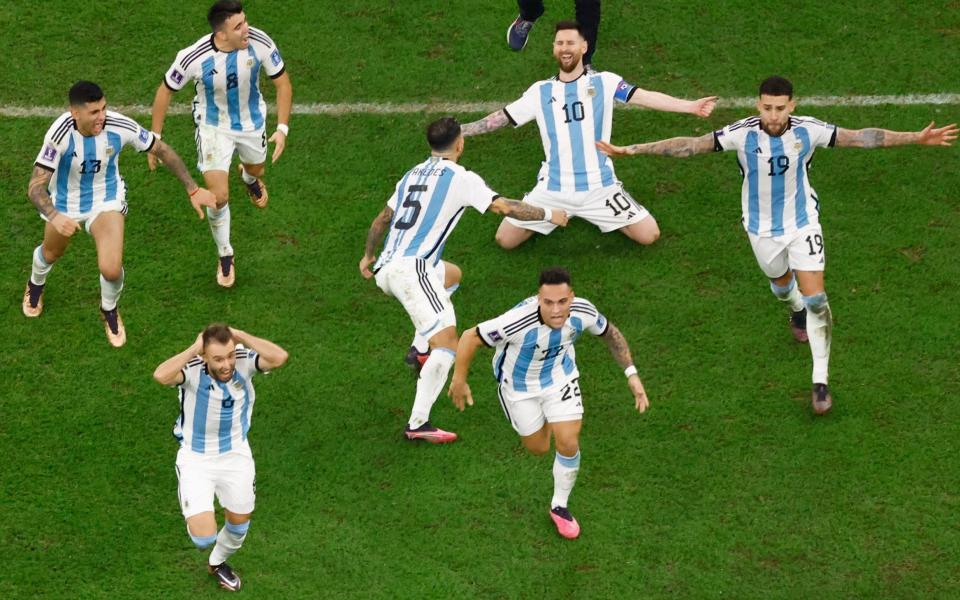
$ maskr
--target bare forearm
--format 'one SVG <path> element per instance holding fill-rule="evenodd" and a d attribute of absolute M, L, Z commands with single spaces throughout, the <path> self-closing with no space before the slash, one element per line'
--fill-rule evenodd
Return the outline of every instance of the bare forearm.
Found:
<path fill-rule="evenodd" d="M 627 147 L 627 153 L 632 154 L 647 154 L 674 157 L 688 157 L 696 154 L 707 153 L 713 151 L 713 134 L 707 134 L 700 137 L 678 137 L 651 143 L 635 144 Z"/>
<path fill-rule="evenodd" d="M 465 137 L 487 133 L 503 127 L 509 123 L 509 119 L 503 110 L 499 110 L 480 120 L 472 122 L 462 126 L 462 133 Z"/>
<path fill-rule="evenodd" d="M 236 342 L 254 350 L 260 355 L 261 365 L 267 370 L 280 367 L 288 360 L 288 352 L 273 342 L 253 335 L 241 330 L 231 328 Z"/>
<path fill-rule="evenodd" d="M 393 216 L 393 210 L 387 207 L 374 220 L 368 232 L 365 245 L 364 255 L 370 257 L 375 255 L 376 248 L 381 242 L 386 231 L 389 227 Z"/>
<path fill-rule="evenodd" d="M 51 172 L 39 166 L 35 166 L 28 185 L 28 196 L 39 213 L 49 219 L 53 217 L 56 212 L 56 209 L 49 194 L 48 187 L 49 182 L 52 176 Z"/>
<path fill-rule="evenodd" d="M 678 112 L 682 113 L 691 112 L 694 108 L 695 102 L 680 99 L 660 92 L 645 90 L 637 90 L 631 98 L 630 103 L 639 106 L 654 110 L 669 112 Z"/>
<path fill-rule="evenodd" d="M 172 97 L 172 93 L 167 87 L 165 83 L 161 83 L 156 92 L 151 112 L 151 128 L 154 133 L 162 133 L 166 114 Z"/>
<path fill-rule="evenodd" d="M 151 151 L 183 184 L 187 192 L 191 193 L 198 188 L 196 183 L 191 176 L 182 160 L 170 146 L 158 138 L 155 142 L 155 146 Z"/>
<path fill-rule="evenodd" d="M 476 352 L 483 344 L 477 332 L 476 327 L 464 331 L 457 346 L 456 359 L 452 380 L 462 381 L 466 381 L 468 374 Z"/>
<path fill-rule="evenodd" d="M 603 336 L 610 352 L 620 367 L 625 369 L 633 364 L 633 361 L 629 347 L 623 335 L 613 323 L 609 323 L 608 330 Z"/>
<path fill-rule="evenodd" d="M 502 198 L 498 198 L 493 205 L 493 210 L 499 214 L 513 218 L 522 221 L 535 221 L 544 220 L 546 213 L 544 209 L 525 202 Z"/>
<path fill-rule="evenodd" d="M 277 120 L 278 124 L 289 124 L 289 120 L 292 108 L 292 86 L 289 77 L 286 73 L 275 81 L 276 88 Z"/>
<path fill-rule="evenodd" d="M 920 132 L 899 132 L 876 128 L 866 128 L 858 130 L 839 129 L 837 137 L 837 146 L 844 147 L 856 147 L 868 149 L 920 143 Z"/>
<path fill-rule="evenodd" d="M 159 383 L 163 385 L 171 385 L 177 382 L 179 373 L 191 359 L 198 355 L 195 345 L 192 345 L 184 351 L 166 360 L 157 367 L 153 375 L 154 379 Z"/>

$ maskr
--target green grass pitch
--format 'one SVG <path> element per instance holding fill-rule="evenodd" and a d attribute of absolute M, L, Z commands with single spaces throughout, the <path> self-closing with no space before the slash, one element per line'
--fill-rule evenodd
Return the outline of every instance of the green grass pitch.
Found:
<path fill-rule="evenodd" d="M 960 587 L 959 462 L 960 155 L 957 148 L 820 149 L 811 177 L 821 199 L 828 265 L 826 280 L 835 319 L 831 378 L 836 408 L 824 419 L 809 410 L 809 350 L 792 342 L 782 306 L 771 295 L 739 225 L 739 175 L 732 153 L 676 159 L 638 157 L 617 162 L 617 175 L 662 225 L 662 240 L 648 249 L 580 223 L 507 254 L 492 244 L 498 218 L 467 213 L 443 256 L 464 268 L 464 283 L 454 299 L 461 329 L 498 314 L 533 291 L 541 267 L 562 263 L 573 272 L 576 293 L 592 300 L 626 334 L 652 402 L 648 414 L 636 415 L 622 375 L 599 339 L 578 343 L 585 407 L 582 471 L 570 504 L 584 531 L 575 543 L 558 538 L 547 516 L 551 459 L 527 456 L 499 410 L 486 352 L 477 357 L 470 379 L 477 405 L 460 415 L 443 395 L 434 409 L 435 422 L 463 436 L 451 447 L 413 446 L 400 438 L 415 386 L 401 359 L 411 336 L 407 315 L 357 272 L 367 227 L 404 171 L 427 155 L 422 127 L 438 114 L 395 115 L 293 116 L 286 155 L 267 170 L 271 206 L 257 212 L 233 181 L 233 232 L 239 283 L 229 292 L 216 287 L 214 243 L 169 172 L 148 173 L 144 159 L 128 149 L 120 159 L 129 190 L 122 311 L 130 342 L 118 351 L 107 346 L 99 320 L 95 254 L 89 236 L 80 233 L 49 277 L 43 317 L 28 321 L 20 313 L 20 297 L 42 226 L 25 195 L 29 172 L 51 118 L 1 118 L 0 355 L 0 598 L 212 598 L 222 593 L 202 570 L 206 555 L 192 548 L 178 510 L 171 427 L 178 410 L 175 391 L 155 385 L 150 376 L 157 363 L 187 346 L 206 323 L 221 319 L 281 343 L 292 354 L 288 367 L 257 380 L 259 401 L 250 436 L 258 468 L 258 502 L 247 542 L 231 561 L 244 580 L 244 596 L 259 598 L 948 598 Z M 796 5 L 672 0 L 665 2 L 605 2 L 596 64 L 643 87 L 681 96 L 752 97 L 761 78 L 777 72 L 794 80 L 802 113 L 853 128 L 876 126 L 903 131 L 960 120 L 960 105 L 803 107 L 804 95 L 959 93 L 960 13 L 956 2 L 812 1 Z M 572 1 L 553 0 L 524 53 L 510 53 L 502 38 L 516 11 L 513 0 L 257 2 L 248 2 L 249 21 L 277 39 L 293 79 L 295 102 L 509 101 L 552 72 L 550 21 L 572 15 Z M 65 106 L 66 89 L 81 76 L 99 82 L 113 104 L 148 104 L 175 52 L 201 36 L 208 2 L 114 1 L 82 4 L 1 0 L 0 106 Z M 536 127 L 468 139 L 463 162 L 506 196 L 519 197 L 532 186 L 542 154 Z M 617 111 L 614 144 L 705 133 L 751 113 L 722 107 L 709 120 L 644 111 Z M 163 136 L 191 165 L 194 150 L 189 116 L 171 116 Z"/>

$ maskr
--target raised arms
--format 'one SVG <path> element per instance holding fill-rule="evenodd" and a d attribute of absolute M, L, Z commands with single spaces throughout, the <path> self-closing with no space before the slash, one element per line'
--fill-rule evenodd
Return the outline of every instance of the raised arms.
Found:
<path fill-rule="evenodd" d="M 643 412 L 649 407 L 649 400 L 646 395 L 643 385 L 636 371 L 628 344 L 620 331 L 611 321 L 606 331 L 602 336 L 611 354 L 619 366 L 624 369 L 632 369 L 633 373 L 628 376 L 628 384 L 635 400 L 635 407 L 639 412 Z"/>
<path fill-rule="evenodd" d="M 394 212 L 392 208 L 386 206 L 372 222 L 367 235 L 365 246 L 364 255 L 359 264 L 360 271 L 363 277 L 368 279 L 374 275 L 369 268 L 377 259 L 375 252 L 376 247 L 382 240 L 386 232 L 390 225 Z"/>
<path fill-rule="evenodd" d="M 472 122 L 462 126 L 462 135 L 466 137 L 487 133 L 501 128 L 505 126 L 510 122 L 505 111 L 501 109 L 487 116 L 480 120 Z"/>
<path fill-rule="evenodd" d="M 183 379 L 181 371 L 189 361 L 203 352 L 202 333 L 197 336 L 192 344 L 183 351 L 166 360 L 157 367 L 154 372 L 153 377 L 160 384 L 169 386 L 183 383 Z"/>
<path fill-rule="evenodd" d="M 281 367 L 285 364 L 288 359 L 288 352 L 275 343 L 263 338 L 257 337 L 244 331 L 231 327 L 230 330 L 235 342 L 253 350 L 259 354 L 259 366 L 260 370 L 267 371 Z"/>
<path fill-rule="evenodd" d="M 866 128 L 858 130 L 853 130 L 837 128 L 836 147 L 855 147 L 869 149 L 912 144 L 939 146 L 950 146 L 957 137 L 958 131 L 956 124 L 952 124 L 938 128 L 933 127 L 936 123 L 932 122 L 919 132 L 899 132 L 876 128 Z"/>
<path fill-rule="evenodd" d="M 708 153 L 714 151 L 714 136 L 712 132 L 699 137 L 678 137 L 660 141 L 626 146 L 616 146 L 604 141 L 598 141 L 596 145 L 598 149 L 612 157 L 619 157 L 640 154 L 649 154 L 676 157 L 687 157 L 697 154 Z"/>
<path fill-rule="evenodd" d="M 670 112 L 689 113 L 704 118 L 709 117 L 716 105 L 717 97 L 715 96 L 701 98 L 697 100 L 683 100 L 661 93 L 637 88 L 629 100 L 629 104 L 655 110 Z"/>

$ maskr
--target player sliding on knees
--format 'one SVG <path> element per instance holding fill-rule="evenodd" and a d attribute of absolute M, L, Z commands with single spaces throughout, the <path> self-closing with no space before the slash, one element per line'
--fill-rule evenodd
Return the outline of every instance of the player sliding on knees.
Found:
<path fill-rule="evenodd" d="M 461 272 L 458 266 L 440 259 L 446 242 L 467 206 L 482 213 L 488 210 L 524 221 L 548 222 L 556 226 L 566 226 L 566 211 L 546 209 L 502 197 L 488 187 L 481 177 L 458 164 L 464 149 L 464 141 L 459 123 L 450 116 L 433 122 L 427 127 L 427 140 L 432 150 L 430 158 L 409 170 L 397 184 L 385 207 L 371 224 L 359 268 L 363 278 L 373 278 L 382 291 L 400 301 L 414 324 L 414 339 L 405 359 L 418 375 L 414 403 L 404 434 L 408 440 L 420 439 L 435 443 L 453 442 L 457 434 L 434 427 L 430 421 L 430 412 L 445 383 L 454 359 L 458 339 L 454 309 L 449 297 L 460 284 Z M 386 233 L 383 249 L 378 259 L 374 250 Z"/>
<path fill-rule="evenodd" d="M 743 119 L 714 132 L 698 137 L 682 137 L 628 146 L 615 146 L 603 141 L 597 143 L 598 148 L 613 157 L 640 154 L 654 154 L 679 157 L 730 150 L 736 151 L 742 174 L 742 221 L 760 268 L 769 280 L 773 294 L 790 307 L 790 322 L 796 341 L 809 343 L 813 359 L 811 404 L 815 414 L 824 414 L 832 408 L 833 400 L 828 385 L 828 370 L 832 333 L 832 315 L 824 285 L 825 243 L 819 220 L 819 198 L 809 182 L 808 166 L 817 147 L 856 147 L 868 149 L 911 144 L 948 147 L 957 138 L 958 130 L 955 124 L 934 128 L 934 122 L 918 132 L 898 132 L 874 128 L 849 130 L 808 117 L 791 116 L 796 106 L 791 82 L 775 75 L 761 83 L 756 107 L 760 115 Z"/>
<path fill-rule="evenodd" d="M 553 467 L 554 493 L 550 507 L 550 516 L 561 536 L 571 539 L 579 537 L 580 527 L 568 510 L 568 501 L 579 471 L 580 451 L 579 436 L 583 411 L 578 372 L 573 345 L 584 331 L 603 338 L 615 360 L 624 371 L 637 410 L 642 413 L 649 407 L 649 401 L 632 359 L 628 344 L 619 330 L 603 316 L 590 301 L 574 297 L 569 272 L 560 268 L 552 268 L 540 273 L 538 294 L 523 301 L 505 313 L 464 332 L 460 340 L 449 394 L 459 411 L 474 403 L 467 376 L 477 349 L 484 345 L 494 348 L 494 376 L 498 383 L 498 396 L 504 413 L 528 450 L 538 456 L 549 452 L 552 435 L 556 451 Z"/>
<path fill-rule="evenodd" d="M 101 87 L 89 81 L 78 81 L 69 91 L 69 111 L 58 117 L 47 131 L 28 186 L 28 196 L 45 223 L 43 242 L 33 252 L 32 268 L 23 297 L 22 310 L 26 317 L 39 317 L 43 309 L 43 296 L 46 280 L 55 263 L 65 252 L 73 235 L 83 226 L 94 239 L 100 276 L 100 310 L 108 342 L 116 348 L 126 343 L 126 331 L 118 309 L 118 301 L 124 285 L 123 253 L 125 216 L 127 212 L 126 185 L 119 171 L 119 154 L 124 146 L 131 145 L 139 151 L 160 158 L 184 186 L 194 210 L 203 218 L 202 208 L 216 205 L 214 195 L 194 182 L 182 160 L 171 147 L 124 115 L 109 110 Z"/>

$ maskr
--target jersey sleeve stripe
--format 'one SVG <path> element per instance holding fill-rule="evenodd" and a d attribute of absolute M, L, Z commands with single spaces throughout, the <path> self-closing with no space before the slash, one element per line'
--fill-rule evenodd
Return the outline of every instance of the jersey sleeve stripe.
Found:
<path fill-rule="evenodd" d="M 490 348 L 494 347 L 490 345 L 483 334 L 480 330 L 479 325 L 475 328 L 477 335 L 484 345 Z"/>
<path fill-rule="evenodd" d="M 108 117 L 105 121 L 105 127 L 111 127 L 128 130 L 134 133 L 138 133 L 140 128 L 138 125 L 136 126 L 130 123 Z"/>
<path fill-rule="evenodd" d="M 286 65 L 285 65 L 275 74 L 270 76 L 271 79 L 276 79 L 283 75 L 285 73 Z"/>
<path fill-rule="evenodd" d="M 504 332 L 508 335 L 512 335 L 522 330 L 539 321 L 538 312 L 535 312 L 527 314 L 512 323 L 509 324 L 504 327 Z"/>
<path fill-rule="evenodd" d="M 502 109 L 504 113 L 513 127 L 517 127 L 517 123 L 515 120 L 506 108 Z"/>
<path fill-rule="evenodd" d="M 55 169 L 41 163 L 37 162 L 34 163 L 35 167 L 39 167 L 52 173 L 55 172 Z"/>
<path fill-rule="evenodd" d="M 274 44 L 272 40 L 266 33 L 261 30 L 250 27 L 249 31 L 249 35 L 252 39 L 265 46 L 269 48 L 273 46 Z"/>
<path fill-rule="evenodd" d="M 71 117 L 70 117 L 60 125 L 53 135 L 53 141 L 57 144 L 59 144 L 70 130 L 75 127 L 75 120 Z"/>
<path fill-rule="evenodd" d="M 188 54 L 180 61 L 180 65 L 183 69 L 187 69 L 194 62 L 208 52 L 212 52 L 214 49 L 211 41 L 207 40 Z"/>

